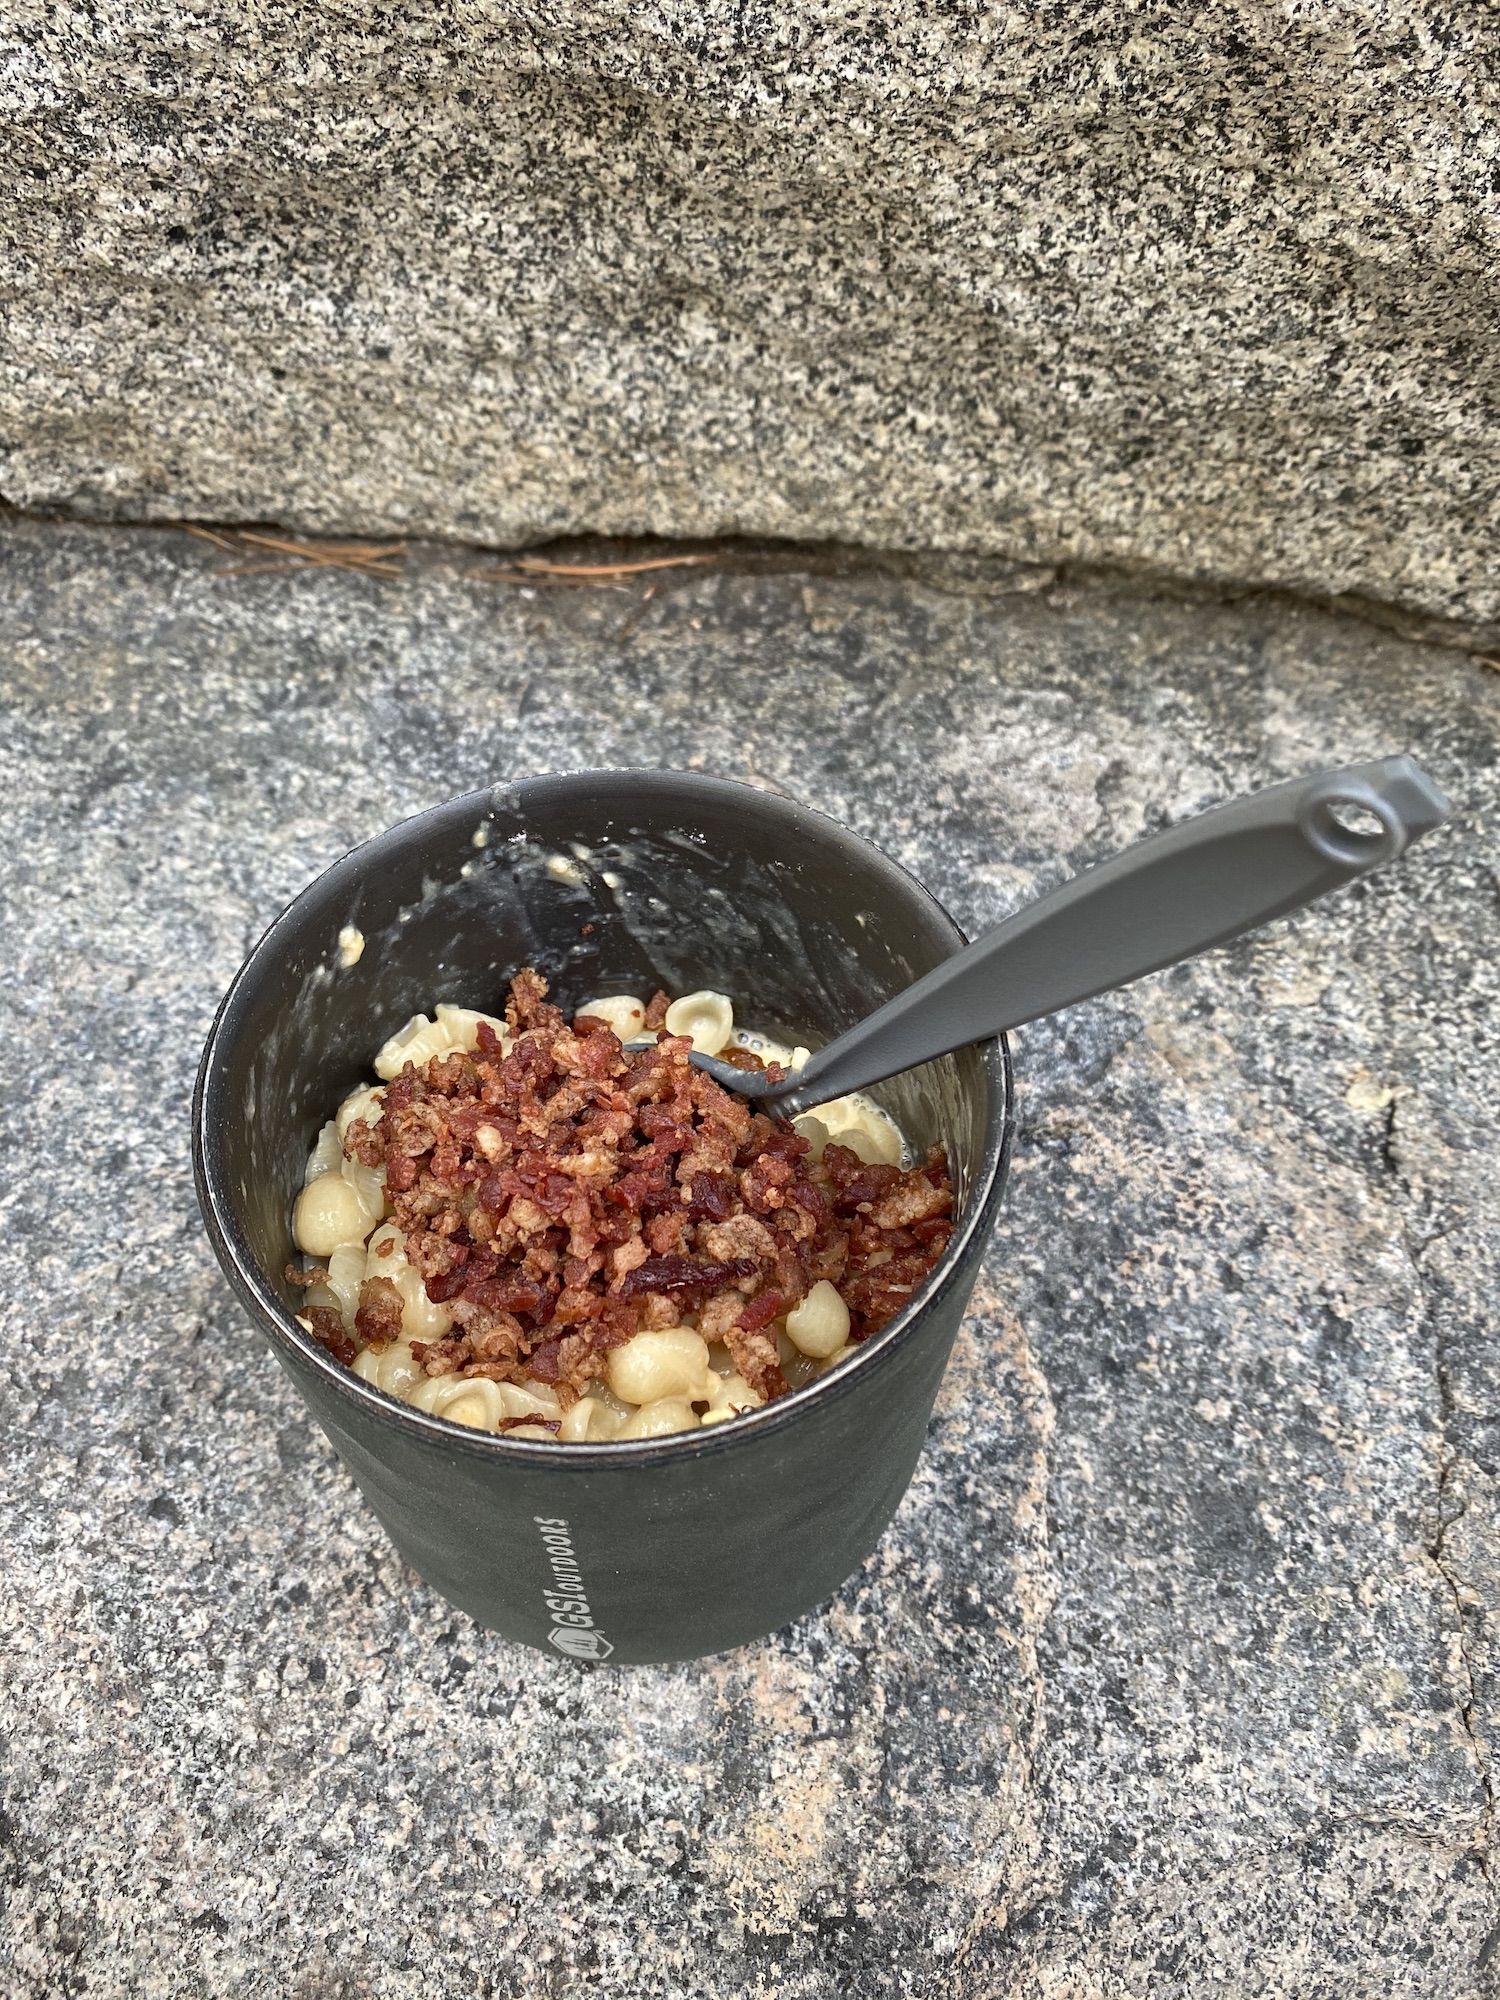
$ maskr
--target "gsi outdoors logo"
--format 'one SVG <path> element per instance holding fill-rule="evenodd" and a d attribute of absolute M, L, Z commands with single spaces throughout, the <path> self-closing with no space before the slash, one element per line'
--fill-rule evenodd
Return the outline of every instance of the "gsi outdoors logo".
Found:
<path fill-rule="evenodd" d="M 613 1644 L 597 1629 L 584 1587 L 567 1520 L 559 1517 L 532 1517 L 538 1528 L 552 1574 L 552 1587 L 542 1593 L 549 1615 L 556 1621 L 549 1635 L 549 1644 L 568 1657 L 598 1661 L 607 1658 L 614 1650 Z"/>
<path fill-rule="evenodd" d="M 567 1627 L 557 1627 L 550 1634 L 550 1643 L 558 1650 L 569 1657 L 598 1660 L 606 1657 L 614 1650 L 613 1643 L 596 1630 Z"/>

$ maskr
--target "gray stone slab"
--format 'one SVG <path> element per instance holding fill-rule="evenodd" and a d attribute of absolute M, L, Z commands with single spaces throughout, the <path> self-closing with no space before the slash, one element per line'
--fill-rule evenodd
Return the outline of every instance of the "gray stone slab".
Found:
<path fill-rule="evenodd" d="M 393 584 L 343 574 L 227 576 L 219 552 L 178 535 L 14 525 L 0 537 L 0 998 L 0 1295 L 6 1299 L 3 1476 L 10 1557 L 0 1582 L 8 1992 L 168 1996 L 731 1995 L 1177 2000 L 1473 2000 L 1492 1989 L 1497 1912 L 1486 1858 L 1497 1685 L 1495 1040 L 1497 675 L 1336 617 L 1258 598 L 1230 607 L 1058 588 L 979 597 L 884 575 L 709 570 L 622 589 L 516 590 L 453 551 L 419 549 Z M 830 1604 L 765 1644 L 703 1664 L 610 1672 L 529 1655 L 471 1627 L 405 1573 L 226 1293 L 191 1196 L 186 1113 L 197 1052 L 218 996 L 261 926 L 344 847 L 448 792 L 591 761 L 688 763 L 787 789 L 880 838 L 975 927 L 1151 827 L 1239 788 L 1398 747 L 1414 749 L 1459 802 L 1458 820 L 1391 872 L 1244 945 L 1024 1031 L 1015 1182 L 912 1489 L 879 1550 Z"/>
<path fill-rule="evenodd" d="M 0 60 L 11 196 L 0 266 L 0 494 L 17 505 L 122 517 L 276 520 L 322 531 L 394 529 L 509 545 L 564 532 L 777 536 L 1123 565 L 1361 595 L 1499 628 L 1495 256 L 1500 160 L 1494 11 L 1480 0 L 1348 0 L 1338 7 L 864 8 L 836 0 L 574 0 L 566 9 L 385 0 L 353 8 L 11 1 Z"/>

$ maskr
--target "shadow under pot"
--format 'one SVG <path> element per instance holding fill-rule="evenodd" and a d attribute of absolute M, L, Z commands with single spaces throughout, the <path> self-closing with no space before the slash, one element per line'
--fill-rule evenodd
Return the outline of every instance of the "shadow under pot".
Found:
<path fill-rule="evenodd" d="M 726 991 L 742 1021 L 789 1043 L 824 1043 L 963 946 L 963 935 L 930 893 L 872 844 L 830 819 L 780 796 L 695 774 L 636 770 L 545 777 L 467 795 L 419 815 L 350 853 L 315 881 L 268 930 L 232 983 L 205 1047 L 194 1108 L 195 1169 L 207 1229 L 226 1274 L 402 1556 L 442 1597 L 507 1638 L 575 1658 L 654 1663 L 710 1654 L 760 1638 L 828 1597 L 872 1550 L 906 1490 L 1004 1185 L 1011 1128 L 1011 1074 L 1003 1040 L 970 1047 L 894 1079 L 874 1093 L 917 1152 L 941 1142 L 954 1180 L 956 1227 L 941 1260 L 911 1302 L 836 1370 L 729 1423 L 649 1440 L 564 1444 L 480 1433 L 390 1398 L 341 1364 L 298 1323 L 289 1213 L 313 1139 L 341 1098 L 370 1077 L 373 1052 L 408 1018 L 442 1001 L 493 1012 L 517 968 L 535 965 L 566 1013 L 601 993 Z"/>

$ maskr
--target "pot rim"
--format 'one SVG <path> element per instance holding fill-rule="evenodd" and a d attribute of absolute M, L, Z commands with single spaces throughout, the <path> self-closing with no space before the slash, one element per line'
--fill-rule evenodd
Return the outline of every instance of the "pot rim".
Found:
<path fill-rule="evenodd" d="M 990 1231 L 1007 1182 L 1014 1128 L 1013 1070 L 1008 1039 L 1003 1034 L 978 1044 L 986 1084 L 987 1129 L 972 1200 L 934 1271 L 905 1307 L 864 1343 L 852 1361 L 759 1408 L 708 1428 L 645 1439 L 559 1444 L 482 1432 L 421 1410 L 381 1391 L 338 1361 L 306 1331 L 266 1280 L 234 1214 L 222 1162 L 226 1052 L 234 1046 L 244 1009 L 265 969 L 310 905 L 351 892 L 420 833 L 503 809 L 524 815 L 527 792 L 562 785 L 612 789 L 647 784 L 679 794 L 686 806 L 714 793 L 731 800 L 748 794 L 786 814 L 793 829 L 850 842 L 929 906 L 952 936 L 955 951 L 969 940 L 928 886 L 872 841 L 829 814 L 779 793 L 709 774 L 643 766 L 578 768 L 485 787 L 447 800 L 408 816 L 350 850 L 313 878 L 270 924 L 243 961 L 220 1002 L 199 1065 L 192 1106 L 192 1150 L 197 1199 L 217 1260 L 243 1305 L 277 1348 L 311 1365 L 345 1398 L 388 1427 L 422 1435 L 431 1443 L 481 1459 L 582 1470 L 684 1458 L 750 1445 L 857 1387 L 859 1380 L 901 1351 Z"/>

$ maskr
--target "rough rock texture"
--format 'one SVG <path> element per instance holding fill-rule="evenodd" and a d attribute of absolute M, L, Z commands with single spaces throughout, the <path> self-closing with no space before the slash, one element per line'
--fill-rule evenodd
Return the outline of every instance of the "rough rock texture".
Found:
<path fill-rule="evenodd" d="M 512 0 L 362 0 L 358 6 L 100 0 L 84 9 L 17 0 L 0 53 L 14 192 L 0 264 L 0 494 L 19 505 L 118 517 L 266 519 L 324 530 L 395 528 L 505 544 L 571 531 L 792 537 L 1122 564 L 1362 595 L 1479 625 L 1500 623 L 1495 482 L 1500 131 L 1495 12 L 1473 0 L 940 10 L 761 0 L 584 0 L 560 10 Z"/>
<path fill-rule="evenodd" d="M 0 1290 L 6 1299 L 1 1631 L 6 1993 L 398 2000 L 438 1994 L 998 2000 L 1473 2000 L 1493 1991 L 1497 1908 L 1486 1857 L 1496 1702 L 1500 1379 L 1485 1320 L 1496 1295 L 1494 848 L 1500 676 L 1334 618 L 1255 600 L 1234 610 L 1058 591 L 979 600 L 872 576 L 689 574 L 675 588 L 518 593 L 464 558 L 426 552 L 392 585 L 345 575 L 225 577 L 215 550 L 166 533 L 20 528 L 2 538 L 0 957 Z M 1417 750 L 1460 803 L 1459 819 L 1390 873 L 1245 945 L 1025 1031 L 1015 1182 L 914 1486 L 878 1552 L 828 1606 L 758 1648 L 676 1669 L 594 1670 L 512 1649 L 443 1608 L 402 1569 L 226 1292 L 196 1218 L 188 1168 L 187 1093 L 212 1007 L 252 938 L 317 868 L 390 820 L 463 786 L 590 760 L 695 763 L 814 799 L 885 841 L 975 926 L 1158 822 L 1247 785 L 1402 744 Z"/>

